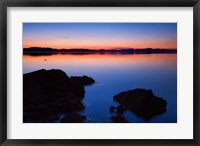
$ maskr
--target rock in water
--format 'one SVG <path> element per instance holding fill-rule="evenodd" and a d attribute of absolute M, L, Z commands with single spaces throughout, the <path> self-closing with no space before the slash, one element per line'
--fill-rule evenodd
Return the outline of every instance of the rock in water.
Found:
<path fill-rule="evenodd" d="M 75 82 L 81 83 L 83 85 L 91 85 L 96 82 L 95 81 L 93 78 L 83 75 L 85 76 L 80 77 L 82 76 L 71 76 L 70 79 Z"/>
<path fill-rule="evenodd" d="M 84 121 L 86 118 L 86 116 L 81 115 L 78 113 L 71 113 L 69 114 L 61 120 L 61 123 L 79 123 L 84 122 Z"/>
<path fill-rule="evenodd" d="M 121 114 L 118 114 L 114 116 L 111 116 L 111 120 L 115 123 L 129 123 L 127 119 Z"/>
<path fill-rule="evenodd" d="M 110 106 L 109 109 L 110 112 L 114 112 L 119 114 L 123 114 L 126 110 L 126 108 L 124 106 L 120 105 L 116 107 L 112 106 Z"/>
<path fill-rule="evenodd" d="M 153 94 L 152 90 L 139 89 L 135 89 L 133 90 L 122 92 L 118 94 L 113 97 L 115 101 L 116 101 L 127 108 L 134 112 L 137 115 L 145 120 L 148 120 L 157 115 L 165 112 L 166 111 L 167 101 L 162 98 L 158 97 L 157 97 Z"/>
<path fill-rule="evenodd" d="M 122 114 L 126 111 L 126 108 L 123 106 L 121 105 L 117 107 L 117 113 Z"/>
<path fill-rule="evenodd" d="M 84 85 L 82 84 L 82 80 L 78 80 L 74 81 L 67 76 L 64 71 L 52 69 L 53 70 L 47 70 L 41 69 L 43 70 L 40 70 L 29 73 L 23 75 L 23 102 L 24 122 L 28 121 L 37 122 L 53 122 L 53 120 L 57 119 L 57 114 L 61 112 L 68 112 L 66 113 L 79 111 L 84 109 L 84 104 L 83 106 L 82 100 L 84 97 L 85 90 L 84 89 Z"/>
<path fill-rule="evenodd" d="M 113 106 L 110 106 L 109 111 L 112 112 L 116 112 L 117 108 Z"/>

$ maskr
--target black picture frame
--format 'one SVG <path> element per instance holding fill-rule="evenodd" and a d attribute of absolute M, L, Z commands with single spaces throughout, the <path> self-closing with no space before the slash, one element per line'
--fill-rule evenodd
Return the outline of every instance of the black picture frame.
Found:
<path fill-rule="evenodd" d="M 71 146 L 98 145 L 114 145 L 118 146 L 127 145 L 135 146 L 142 145 L 142 146 L 149 145 L 157 145 L 161 146 L 170 145 L 183 146 L 181 145 L 189 146 L 196 145 L 196 146 L 200 144 L 199 139 L 199 122 L 200 124 L 199 115 L 200 107 L 199 98 L 200 92 L 198 91 L 199 85 L 199 71 L 200 51 L 197 49 L 200 49 L 200 36 L 200 0 L 0 0 L 0 49 L 0 112 L 0 144 L 3 146 L 17 146 L 26 145 L 30 146 L 37 145 L 43 145 L 54 146 L 58 145 L 62 146 L 67 145 Z M 12 139 L 7 139 L 7 8 L 10 7 L 73 7 L 71 6 L 82 7 L 140 7 L 168 7 L 166 6 L 174 7 L 193 7 L 194 29 L 193 31 L 194 39 L 193 57 L 194 56 L 193 62 L 194 66 L 193 65 L 194 79 L 193 77 L 194 85 L 194 97 L 193 95 L 194 101 L 194 113 L 193 111 L 194 117 L 194 126 L 193 130 L 194 138 L 190 140 L 184 139 L 151 139 L 129 140 L 131 139 L 123 140 L 117 140 L 111 139 L 107 140 L 103 139 L 99 140 L 95 139 L 91 140 L 82 140 L 78 139 L 72 140 L 57 140 L 53 139 L 45 140 L 40 140 L 36 139 L 34 140 Z"/>

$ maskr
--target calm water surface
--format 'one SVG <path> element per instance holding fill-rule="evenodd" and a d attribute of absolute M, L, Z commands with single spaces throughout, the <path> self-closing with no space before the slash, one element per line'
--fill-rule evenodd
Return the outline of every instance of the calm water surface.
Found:
<path fill-rule="evenodd" d="M 88 122 L 95 123 L 107 123 L 112 122 L 110 118 L 111 114 L 109 111 L 109 107 L 119 105 L 113 100 L 113 96 L 123 91 L 139 88 L 152 89 L 155 95 L 159 97 L 162 97 L 168 101 L 167 112 L 157 116 L 148 121 L 146 121 L 138 117 L 134 113 L 127 111 L 124 115 L 129 122 L 140 123 L 148 122 L 153 123 L 177 123 L 177 54 L 140 54 L 120 55 L 102 54 L 81 55 L 59 54 L 54 55 L 44 56 L 35 56 L 23 55 L 23 73 L 28 73 L 40 69 L 60 69 L 66 72 L 67 76 L 79 76 L 86 75 L 91 77 L 95 79 L 96 83 L 90 86 L 86 86 L 86 92 L 85 97 L 83 101 L 87 108 L 81 112 L 88 117 Z"/>

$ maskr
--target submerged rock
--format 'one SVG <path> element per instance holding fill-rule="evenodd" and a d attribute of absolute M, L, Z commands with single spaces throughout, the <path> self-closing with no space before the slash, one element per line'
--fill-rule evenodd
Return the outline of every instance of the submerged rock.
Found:
<path fill-rule="evenodd" d="M 79 111 L 84 109 L 84 105 L 82 102 L 85 93 L 84 86 L 82 83 L 82 80 L 78 80 L 78 79 L 75 81 L 68 77 L 64 71 L 52 69 L 53 70 L 47 70 L 41 69 L 43 70 L 40 70 L 29 73 L 23 75 L 23 103 L 24 121 L 41 122 L 50 122 L 54 121 L 57 117 L 57 114 L 61 112 L 72 112 Z M 52 117 L 50 118 L 47 117 Z M 50 119 L 48 120 L 45 119 Z"/>
<path fill-rule="evenodd" d="M 110 106 L 109 111 L 112 112 L 116 112 L 117 108 L 113 106 Z"/>
<path fill-rule="evenodd" d="M 115 123 L 128 123 L 128 119 L 127 121 L 126 119 L 123 115 L 126 110 L 126 108 L 124 106 L 120 105 L 116 107 L 114 106 L 110 106 L 110 108 L 109 108 L 111 113 L 113 114 L 113 113 L 115 114 L 111 116 L 111 120 Z"/>
<path fill-rule="evenodd" d="M 121 114 L 118 114 L 114 116 L 111 116 L 111 120 L 115 123 L 129 123 L 127 119 Z"/>
<path fill-rule="evenodd" d="M 118 114 L 123 114 L 126 110 L 126 108 L 124 106 L 120 105 L 116 107 L 114 106 L 110 106 L 109 111 L 111 112 L 120 113 Z"/>
<path fill-rule="evenodd" d="M 123 114 L 126 110 L 126 108 L 124 106 L 120 105 L 118 106 L 117 107 L 117 111 L 116 112 L 120 114 Z"/>
<path fill-rule="evenodd" d="M 158 97 L 157 97 L 153 94 L 152 90 L 139 89 L 135 89 L 133 90 L 122 92 L 118 94 L 113 97 L 115 101 L 116 101 L 127 108 L 128 108 L 132 111 L 137 115 L 142 118 L 146 120 L 148 120 L 157 115 L 165 112 L 166 111 L 167 101 L 162 98 Z"/>

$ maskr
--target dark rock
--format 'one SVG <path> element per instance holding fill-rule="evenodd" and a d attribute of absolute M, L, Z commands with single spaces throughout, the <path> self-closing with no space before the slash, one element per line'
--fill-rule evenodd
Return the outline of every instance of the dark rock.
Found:
<path fill-rule="evenodd" d="M 85 107 L 81 100 L 80 101 L 76 100 L 70 100 L 61 102 L 60 101 L 54 104 L 53 103 L 53 108 L 54 106 L 56 112 L 56 110 L 61 111 L 68 111 L 66 112 L 80 111 L 84 109 Z"/>
<path fill-rule="evenodd" d="M 146 120 L 148 120 L 157 115 L 165 112 L 166 111 L 167 101 L 162 98 L 158 97 L 157 97 L 153 94 L 152 90 L 138 89 L 133 89 L 135 90 L 125 91 L 127 92 L 122 92 L 118 94 L 113 97 L 115 101 L 116 101 L 127 108 L 128 108 L 134 112 L 137 115 L 142 118 Z"/>
<path fill-rule="evenodd" d="M 126 108 L 124 106 L 120 105 L 116 107 L 112 106 L 110 106 L 109 111 L 111 112 L 115 112 L 119 114 L 123 114 L 126 110 Z"/>
<path fill-rule="evenodd" d="M 72 113 L 68 115 L 61 120 L 61 123 L 79 123 L 84 122 L 84 121 L 86 118 L 86 116 L 81 115 L 78 113 Z"/>
<path fill-rule="evenodd" d="M 126 111 L 126 108 L 124 106 L 120 105 L 117 107 L 117 113 L 122 114 Z"/>
<path fill-rule="evenodd" d="M 42 69 L 34 72 L 28 73 L 23 75 L 23 111 L 25 116 L 24 117 L 24 121 L 31 120 L 33 123 L 38 121 L 43 122 L 48 122 L 52 119 L 52 121 L 56 118 L 47 118 L 52 116 L 62 112 L 72 112 L 79 111 L 84 109 L 84 106 L 82 102 L 85 93 L 84 86 L 80 80 L 80 82 L 71 80 L 63 71 L 59 70 L 46 70 Z"/>
<path fill-rule="evenodd" d="M 69 94 L 66 90 L 69 90 L 70 86 L 69 83 L 70 79 L 69 78 L 63 71 L 59 70 L 46 70 L 42 69 L 34 72 L 28 73 L 23 75 L 23 96 L 30 99 L 33 98 L 40 98 L 38 99 L 44 98 L 42 99 L 47 98 L 47 100 L 49 100 L 53 98 L 56 98 L 60 96 L 65 96 Z M 59 89 L 59 93 L 58 91 Z"/>
<path fill-rule="evenodd" d="M 113 106 L 110 106 L 109 111 L 112 112 L 116 112 L 116 110 L 117 108 Z"/>
<path fill-rule="evenodd" d="M 26 123 L 34 123 L 31 121 L 34 121 L 36 123 L 50 123 L 54 121 L 59 119 L 59 117 L 57 113 L 55 112 L 38 111 L 33 112 L 35 111 L 31 112 L 26 112 L 28 113 L 24 112 L 23 115 L 23 121 Z"/>
<path fill-rule="evenodd" d="M 129 123 L 127 119 L 121 114 L 118 114 L 114 116 L 111 116 L 112 121 L 115 123 Z"/>
<path fill-rule="evenodd" d="M 93 78 L 89 77 L 88 77 L 84 75 L 85 76 L 80 77 L 82 76 L 71 76 L 70 78 L 73 82 L 77 82 L 82 84 L 83 85 L 90 85 L 96 82 L 95 81 Z"/>

